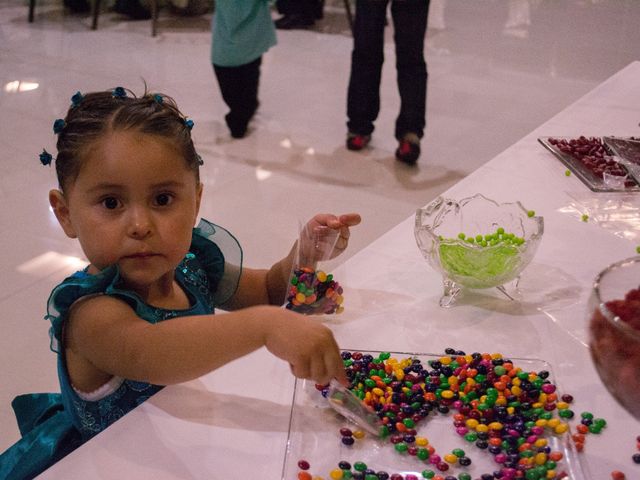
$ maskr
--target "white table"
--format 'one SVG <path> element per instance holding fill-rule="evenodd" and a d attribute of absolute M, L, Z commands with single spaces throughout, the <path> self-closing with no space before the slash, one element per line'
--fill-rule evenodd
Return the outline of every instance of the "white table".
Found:
<path fill-rule="evenodd" d="M 448 310 L 437 306 L 442 292 L 441 277 L 424 262 L 413 237 L 413 215 L 336 269 L 335 276 L 345 288 L 345 313 L 326 319 L 343 348 L 352 349 L 440 353 L 449 346 L 469 352 L 499 352 L 512 357 L 544 359 L 550 363 L 563 392 L 571 393 L 576 399 L 572 408 L 577 414 L 586 410 L 606 419 L 609 425 L 600 436 L 589 435 L 582 458 L 587 478 L 606 479 L 614 469 L 625 471 L 628 479 L 640 478 L 640 467 L 631 461 L 640 424 L 617 405 L 600 381 L 592 365 L 587 344 L 586 306 L 592 280 L 607 264 L 633 255 L 640 240 L 639 226 L 623 232 L 597 220 L 596 211 L 587 211 L 593 219 L 586 223 L 580 220 L 580 205 L 592 206 L 598 194 L 592 194 L 575 176 L 565 177 L 565 167 L 536 141 L 541 136 L 637 135 L 640 118 L 640 62 L 634 62 L 446 192 L 445 197 L 460 199 L 480 192 L 501 202 L 518 200 L 544 217 L 545 235 L 538 251 L 522 278 L 523 292 L 528 292 L 522 301 L 509 301 L 494 290 L 467 294 Z M 43 474 L 40 478 L 89 479 L 151 478 L 158 479 L 280 479 L 285 451 L 294 382 L 286 364 L 272 357 L 263 349 L 190 383 L 168 387 Z"/>

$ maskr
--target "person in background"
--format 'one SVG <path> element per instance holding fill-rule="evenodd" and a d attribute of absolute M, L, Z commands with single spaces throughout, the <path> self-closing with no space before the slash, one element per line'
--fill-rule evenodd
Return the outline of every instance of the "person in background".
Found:
<path fill-rule="evenodd" d="M 20 395 L 12 403 L 23 438 L 0 456 L 0 479 L 29 480 L 102 431 L 166 386 L 192 380 L 262 347 L 283 361 L 295 376 L 326 384 L 333 378 L 348 383 L 340 351 L 330 329 L 317 320 L 281 307 L 288 292 L 289 278 L 298 251 L 305 251 L 310 259 L 336 257 L 347 247 L 351 227 L 361 222 L 358 214 L 315 214 L 288 255 L 268 269 L 253 269 L 242 266 L 242 251 L 236 239 L 223 228 L 201 219 L 195 229 L 203 190 L 199 172 L 202 161 L 191 140 L 192 120 L 185 117 L 169 96 L 145 92 L 140 98 L 120 86 L 112 90 L 75 95 L 65 118 L 54 121 L 58 153 L 55 164 L 59 188 L 49 191 L 50 205 L 66 236 L 78 240 L 89 265 L 55 286 L 48 300 L 45 319 L 51 322 L 51 349 L 56 352 L 61 393 Z M 52 165 L 53 156 L 44 150 L 40 156 L 41 164 Z M 230 311 L 224 315 L 214 315 L 216 307 Z"/>
<path fill-rule="evenodd" d="M 254 0 L 237 2 L 233 0 L 220 0 L 216 2 L 212 23 L 212 37 L 211 60 L 223 99 L 230 109 L 224 118 L 233 138 L 243 138 L 246 134 L 249 123 L 259 106 L 258 94 L 262 55 L 270 48 L 276 44 L 276 35 L 268 0 Z"/>
<path fill-rule="evenodd" d="M 276 28 L 284 30 L 293 29 L 303 29 L 308 28 L 314 25 L 316 21 L 323 18 L 324 0 L 277 0 L 276 5 L 277 11 L 284 16 L 275 21 Z"/>
<path fill-rule="evenodd" d="M 420 140 L 423 136 L 426 122 L 426 102 L 427 68 L 424 56 L 424 43 L 428 18 L 429 0 L 390 0 L 394 32 L 396 59 L 397 83 L 400 96 L 400 111 L 395 124 L 395 137 L 399 142 L 395 154 L 397 159 L 408 164 L 415 164 L 420 154 Z M 388 0 L 357 0 L 353 32 L 354 39 L 347 99 L 347 126 L 348 130 L 346 145 L 349 150 L 362 150 L 369 144 L 380 107 L 380 84 L 382 67 L 384 60 L 384 33 Z"/>

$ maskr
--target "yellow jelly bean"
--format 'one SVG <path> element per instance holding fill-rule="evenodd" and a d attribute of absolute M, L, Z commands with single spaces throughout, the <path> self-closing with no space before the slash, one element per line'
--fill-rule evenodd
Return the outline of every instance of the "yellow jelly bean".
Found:
<path fill-rule="evenodd" d="M 547 470 L 546 474 L 546 478 L 551 480 L 556 478 L 556 471 L 554 470 Z"/>
<path fill-rule="evenodd" d="M 415 440 L 416 445 L 421 446 L 427 446 L 429 443 L 428 439 L 424 437 L 416 437 Z"/>
<path fill-rule="evenodd" d="M 538 438 L 535 443 L 534 441 L 534 446 L 540 448 L 540 447 L 544 447 L 546 446 L 548 442 L 547 439 L 543 438 Z"/>
<path fill-rule="evenodd" d="M 445 365 L 449 365 L 452 361 L 453 360 L 449 357 L 445 356 L 446 357 L 442 357 L 438 360 L 440 360 L 441 364 Z"/>
<path fill-rule="evenodd" d="M 300 292 L 296 294 L 296 300 L 301 303 L 304 303 L 306 299 L 306 296 L 302 293 Z"/>
<path fill-rule="evenodd" d="M 557 402 L 556 407 L 560 410 L 568 409 L 569 408 L 569 404 L 565 402 Z"/>
<path fill-rule="evenodd" d="M 454 464 L 457 462 L 458 458 L 455 454 L 451 453 L 444 455 L 443 459 L 448 463 L 450 464 Z"/>
<path fill-rule="evenodd" d="M 377 387 L 376 387 L 372 389 L 372 393 L 377 396 L 382 396 L 384 395 L 384 391 L 381 389 Z"/>
<path fill-rule="evenodd" d="M 541 452 L 541 453 L 536 454 L 534 458 L 534 462 L 538 465 L 543 465 L 545 464 L 547 460 L 547 456 L 546 454 Z"/>
<path fill-rule="evenodd" d="M 489 429 L 494 430 L 502 430 L 503 426 L 504 425 L 499 422 L 492 422 L 488 424 Z"/>
<path fill-rule="evenodd" d="M 476 431 L 479 433 L 484 433 L 488 431 L 489 429 L 489 427 L 487 425 L 483 424 L 479 424 L 478 426 L 477 424 Z"/>
<path fill-rule="evenodd" d="M 339 469 L 335 469 L 330 472 L 330 477 L 334 480 L 339 480 L 343 478 L 343 470 Z"/>
<path fill-rule="evenodd" d="M 467 419 L 465 423 L 467 427 L 471 429 L 475 429 L 479 424 L 478 420 L 471 418 L 469 419 Z"/>
<path fill-rule="evenodd" d="M 536 426 L 541 427 L 545 427 L 547 424 L 547 420 L 543 419 L 540 419 L 535 422 Z"/>
<path fill-rule="evenodd" d="M 316 278 L 321 282 L 325 282 L 327 279 L 327 274 L 323 271 L 318 271 L 316 275 Z"/>
<path fill-rule="evenodd" d="M 365 434 L 365 432 L 361 430 L 356 430 L 352 432 L 353 437 L 357 439 L 361 439 L 364 438 Z"/>
<path fill-rule="evenodd" d="M 443 390 L 441 394 L 442 398 L 449 399 L 453 398 L 455 393 L 450 390 Z"/>
<path fill-rule="evenodd" d="M 513 387 L 512 385 L 511 392 L 512 394 L 517 396 L 521 395 L 522 391 L 522 390 L 519 386 L 515 385 Z"/>
<path fill-rule="evenodd" d="M 568 424 L 564 423 L 561 423 L 554 428 L 555 433 L 559 434 L 563 434 L 567 432 L 569 427 Z"/>
<path fill-rule="evenodd" d="M 547 425 L 550 428 L 554 428 L 560 424 L 560 420 L 556 418 L 555 418 L 548 420 Z"/>
<path fill-rule="evenodd" d="M 507 407 L 507 412 L 509 415 L 513 415 L 515 412 L 515 408 L 513 407 Z"/>
<path fill-rule="evenodd" d="M 540 402 L 536 402 L 532 404 L 532 408 L 543 408 L 543 404 Z"/>

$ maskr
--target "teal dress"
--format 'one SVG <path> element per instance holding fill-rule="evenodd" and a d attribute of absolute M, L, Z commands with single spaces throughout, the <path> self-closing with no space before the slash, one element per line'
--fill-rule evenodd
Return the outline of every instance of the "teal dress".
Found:
<path fill-rule="evenodd" d="M 51 349 L 56 352 L 61 394 L 46 393 L 21 395 L 12 401 L 22 438 L 0 456 L 0 479 L 22 480 L 34 477 L 158 392 L 164 386 L 124 379 L 111 393 L 96 401 L 85 400 L 71 387 L 65 363 L 63 330 L 69 309 L 76 300 L 88 295 L 104 294 L 120 299 L 132 307 L 139 317 L 153 324 L 184 316 L 210 314 L 235 293 L 241 272 L 242 251 L 234 237 L 224 229 L 203 220 L 194 231 L 189 252 L 175 270 L 175 279 L 189 297 L 190 307 L 184 310 L 169 310 L 148 305 L 134 292 L 121 288 L 121 279 L 116 266 L 109 267 L 96 276 L 80 271 L 69 277 L 54 289 L 49 299 L 46 319 L 51 321 Z"/>
<path fill-rule="evenodd" d="M 212 21 L 211 63 L 223 67 L 234 67 L 248 64 L 260 57 L 276 43 L 276 35 L 275 28 L 270 11 L 270 5 L 268 0 L 217 0 Z"/>

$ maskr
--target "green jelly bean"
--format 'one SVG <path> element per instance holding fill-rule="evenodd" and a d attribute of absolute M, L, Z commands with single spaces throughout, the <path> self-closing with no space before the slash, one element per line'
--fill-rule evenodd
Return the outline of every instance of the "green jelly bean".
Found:
<path fill-rule="evenodd" d="M 427 479 L 431 479 L 435 476 L 435 472 L 432 470 L 425 470 L 421 473 L 423 478 Z"/>
<path fill-rule="evenodd" d="M 429 450 L 425 448 L 421 447 L 419 448 L 418 449 L 416 455 L 420 460 L 427 460 L 430 456 Z M 429 477 L 424 477 L 427 478 Z"/>
<path fill-rule="evenodd" d="M 470 480 L 472 479 L 471 475 L 465 472 L 458 474 L 458 480 Z"/>
<path fill-rule="evenodd" d="M 405 418 L 402 422 L 406 427 L 411 429 L 411 428 L 415 427 L 415 422 L 410 418 Z"/>
<path fill-rule="evenodd" d="M 359 461 L 354 463 L 353 467 L 356 471 L 363 472 L 367 469 L 367 465 L 363 462 Z"/>
<path fill-rule="evenodd" d="M 605 420 L 601 418 L 596 418 L 593 422 L 595 423 L 593 424 L 601 428 L 605 427 L 607 423 L 606 420 Z"/>
<path fill-rule="evenodd" d="M 400 442 L 394 445 L 395 450 L 401 453 L 407 452 L 408 448 L 407 444 L 403 442 Z"/>
<path fill-rule="evenodd" d="M 459 448 L 456 448 L 452 450 L 452 452 L 456 457 L 460 458 L 465 456 L 465 451 Z"/>
<path fill-rule="evenodd" d="M 587 411 L 581 413 L 581 418 L 586 419 L 592 420 L 594 418 L 593 414 Z"/>
<path fill-rule="evenodd" d="M 476 433 L 474 432 L 469 432 L 464 435 L 464 439 L 468 442 L 475 442 L 477 439 L 478 438 Z"/>

